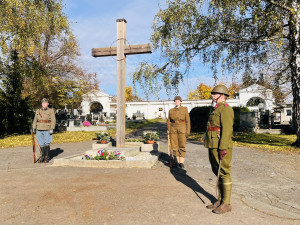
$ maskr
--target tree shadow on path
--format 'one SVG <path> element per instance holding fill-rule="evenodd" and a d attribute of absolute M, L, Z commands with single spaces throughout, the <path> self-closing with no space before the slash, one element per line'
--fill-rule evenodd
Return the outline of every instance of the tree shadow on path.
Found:
<path fill-rule="evenodd" d="M 186 174 L 186 170 L 179 168 L 170 168 L 170 172 L 174 177 L 175 179 L 191 189 L 202 202 L 203 204 L 207 204 L 206 203 L 201 197 L 198 193 L 202 194 L 203 195 L 211 201 L 212 204 L 218 200 L 212 195 L 202 188 L 193 178 Z M 159 161 L 160 160 L 163 164 L 164 162 L 164 165 L 169 167 L 170 160 L 169 159 L 169 155 L 165 153 L 161 153 Z"/>

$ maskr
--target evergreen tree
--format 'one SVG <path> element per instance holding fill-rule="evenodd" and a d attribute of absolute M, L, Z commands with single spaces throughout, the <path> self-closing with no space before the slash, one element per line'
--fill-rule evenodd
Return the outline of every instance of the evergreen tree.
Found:
<path fill-rule="evenodd" d="M 24 69 L 19 59 L 17 51 L 13 50 L 11 53 L 11 63 L 3 67 L 1 76 L 2 76 L 1 92 L 0 93 L 1 105 L 0 105 L 2 121 L 2 134 L 25 133 L 29 131 L 32 118 L 33 115 L 30 111 L 30 102 L 28 98 L 22 98 L 23 83 L 24 77 Z"/>

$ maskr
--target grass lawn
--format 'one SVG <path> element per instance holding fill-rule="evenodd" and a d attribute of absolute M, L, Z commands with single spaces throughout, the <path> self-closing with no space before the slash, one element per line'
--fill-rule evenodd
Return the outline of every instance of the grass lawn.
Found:
<path fill-rule="evenodd" d="M 236 133 L 235 133 L 233 138 L 234 146 L 242 146 L 256 148 L 264 149 L 272 151 L 296 152 L 300 152 L 300 148 L 291 147 L 291 144 L 296 141 L 296 135 L 294 134 L 290 135 L 280 134 L 264 134 L 248 133 L 244 133 L 238 132 Z M 194 140 L 203 141 L 204 132 L 202 133 L 192 133 L 190 137 L 189 138 Z"/>
<path fill-rule="evenodd" d="M 84 131 L 78 131 L 76 132 L 70 132 L 54 133 L 53 136 L 53 142 L 51 143 L 61 143 L 76 142 L 89 141 L 93 140 L 94 137 L 95 139 L 95 133 L 99 132 L 97 131 L 88 132 Z M 13 135 L 7 136 L 3 138 L 0 138 L 0 148 L 30 146 L 32 145 L 32 138 L 31 134 L 26 134 L 22 135 Z M 159 122 L 165 122 L 165 120 L 159 119 L 150 119 L 152 120 L 134 121 L 126 121 L 126 134 L 133 132 L 138 129 L 140 129 L 144 127 L 152 125 Z M 112 137 L 116 137 L 116 130 L 114 129 L 110 129 L 109 132 Z"/>

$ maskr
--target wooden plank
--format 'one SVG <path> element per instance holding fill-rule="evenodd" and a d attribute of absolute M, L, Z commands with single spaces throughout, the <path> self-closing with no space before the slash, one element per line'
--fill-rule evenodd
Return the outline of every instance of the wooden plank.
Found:
<path fill-rule="evenodd" d="M 152 53 L 152 45 L 150 44 L 138 44 L 136 45 L 126 45 L 124 49 L 124 53 L 125 55 L 140 54 Z M 117 47 L 107 47 L 103 48 L 93 48 L 92 51 L 92 56 L 95 57 L 115 56 L 117 55 Z"/>
<path fill-rule="evenodd" d="M 126 42 L 126 20 L 117 21 L 117 76 L 117 122 L 116 127 L 117 125 L 116 144 L 118 148 L 126 147 L 125 146 L 125 106 L 126 108 L 125 101 L 125 90 L 126 68 L 126 57 L 124 53 L 124 50 Z"/>

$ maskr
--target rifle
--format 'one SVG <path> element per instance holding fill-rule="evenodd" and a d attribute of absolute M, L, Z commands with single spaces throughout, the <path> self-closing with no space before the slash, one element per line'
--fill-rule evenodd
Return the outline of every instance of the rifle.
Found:
<path fill-rule="evenodd" d="M 36 152 L 35 147 L 35 140 L 34 133 L 32 130 L 31 134 L 32 132 L 32 138 L 33 152 L 33 163 L 36 163 L 36 157 L 35 150 Z"/>
<path fill-rule="evenodd" d="M 220 159 L 219 164 L 218 172 L 217 176 L 216 187 L 216 198 L 218 198 L 218 188 L 219 182 L 220 172 L 222 161 L 222 159 Z"/>
<path fill-rule="evenodd" d="M 168 152 L 170 159 L 170 168 L 174 167 L 173 166 L 173 151 L 171 147 L 170 138 L 169 131 L 168 133 Z"/>

